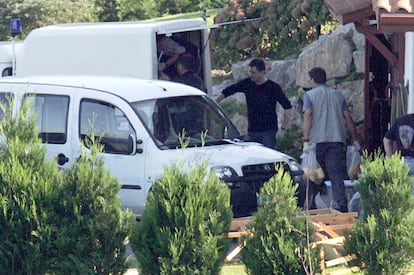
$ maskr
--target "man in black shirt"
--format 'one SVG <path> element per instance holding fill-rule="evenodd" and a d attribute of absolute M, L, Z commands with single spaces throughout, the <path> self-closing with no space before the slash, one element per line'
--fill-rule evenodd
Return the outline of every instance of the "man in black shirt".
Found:
<path fill-rule="evenodd" d="M 402 157 L 404 157 L 404 160 L 408 165 L 410 169 L 410 175 L 414 175 L 414 114 L 408 114 L 398 118 L 392 126 L 386 133 L 383 140 L 384 149 L 386 156 L 390 156 L 397 152 L 400 152 Z"/>
<path fill-rule="evenodd" d="M 205 91 L 204 86 L 202 79 L 195 75 L 193 71 L 194 69 L 194 59 L 191 55 L 183 54 L 178 57 L 177 64 L 177 71 L 178 75 L 172 78 L 172 81 L 182 83 L 199 89 L 203 91 Z"/>
<path fill-rule="evenodd" d="M 249 64 L 249 73 L 250 77 L 239 82 L 224 89 L 220 95 L 216 98 L 216 102 L 219 102 L 226 97 L 238 92 L 241 92 L 245 94 L 248 112 L 248 135 L 250 140 L 258 142 L 270 148 L 275 149 L 276 143 L 276 133 L 278 130 L 278 126 L 276 110 L 277 101 L 284 109 L 284 116 L 281 129 L 284 131 L 288 128 L 290 119 L 292 114 L 292 107 L 290 102 L 287 98 L 278 84 L 271 80 L 265 78 L 265 62 L 261 59 L 253 59 Z"/>

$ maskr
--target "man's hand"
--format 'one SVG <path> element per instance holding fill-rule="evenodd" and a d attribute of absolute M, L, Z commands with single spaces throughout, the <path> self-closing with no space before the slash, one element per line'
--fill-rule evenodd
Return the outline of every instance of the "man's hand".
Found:
<path fill-rule="evenodd" d="M 308 153 L 310 149 L 310 147 L 309 142 L 304 142 L 303 145 L 303 151 L 304 153 Z"/>
<path fill-rule="evenodd" d="M 279 128 L 277 132 L 276 137 L 278 139 L 280 139 L 284 137 L 286 133 L 286 129 L 282 128 Z"/>
<path fill-rule="evenodd" d="M 360 151 L 361 147 L 358 141 L 357 140 L 353 140 L 353 144 L 358 151 L 359 149 Z"/>

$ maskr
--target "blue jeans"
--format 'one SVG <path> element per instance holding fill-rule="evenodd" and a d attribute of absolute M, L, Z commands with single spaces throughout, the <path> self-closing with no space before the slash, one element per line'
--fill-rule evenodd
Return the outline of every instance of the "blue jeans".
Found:
<path fill-rule="evenodd" d="M 262 132 L 248 132 L 249 140 L 250 141 L 252 141 L 260 143 L 269 148 L 274 149 L 275 149 L 276 143 L 276 131 L 264 131 Z"/>
<path fill-rule="evenodd" d="M 344 164 L 346 153 L 346 148 L 344 143 L 338 142 L 326 142 L 324 143 L 316 143 L 316 156 L 317 160 L 330 180 L 332 185 L 332 194 L 334 203 L 333 208 L 342 212 L 348 212 L 346 193 L 345 192 L 344 179 L 346 178 L 346 174 Z"/>

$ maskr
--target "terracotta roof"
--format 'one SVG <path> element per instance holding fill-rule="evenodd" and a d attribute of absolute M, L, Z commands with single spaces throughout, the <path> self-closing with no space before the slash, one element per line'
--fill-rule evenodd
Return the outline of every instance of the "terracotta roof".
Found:
<path fill-rule="evenodd" d="M 324 0 L 325 5 L 327 6 L 331 14 L 342 24 L 346 24 L 352 22 L 363 24 L 372 24 L 367 22 L 376 20 L 377 28 L 384 31 L 402 32 L 407 31 L 414 31 L 414 0 Z"/>
<path fill-rule="evenodd" d="M 399 12 L 406 13 L 412 13 L 413 9 L 414 1 L 410 0 L 373 0 L 372 3 L 373 9 L 377 11 L 378 10 L 383 9 L 387 12 L 390 13 L 401 13 Z"/>

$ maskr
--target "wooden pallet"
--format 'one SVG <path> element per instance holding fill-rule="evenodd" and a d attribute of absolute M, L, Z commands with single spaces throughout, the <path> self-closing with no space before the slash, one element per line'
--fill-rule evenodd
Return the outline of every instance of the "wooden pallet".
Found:
<path fill-rule="evenodd" d="M 315 230 L 315 235 L 318 240 L 313 244 L 321 247 L 321 269 L 325 271 L 325 268 L 343 264 L 346 264 L 353 259 L 355 259 L 355 255 L 343 255 L 343 247 L 345 238 L 343 235 L 346 230 L 350 230 L 353 226 L 358 216 L 358 212 L 343 213 L 328 207 L 327 209 L 319 209 L 306 211 L 302 212 L 303 215 L 309 218 L 310 223 Z M 349 269 L 354 271 L 357 267 L 353 267 Z"/>
<path fill-rule="evenodd" d="M 235 218 L 233 219 L 230 228 L 230 230 L 227 236 L 232 239 L 238 239 L 244 235 L 248 235 L 251 232 L 247 230 L 247 226 L 251 221 L 252 216 L 247 216 L 249 217 Z M 237 246 L 232 249 L 227 255 L 225 259 L 225 261 L 230 261 L 234 260 L 236 256 L 240 253 L 243 248 L 243 244 L 239 242 Z"/>

